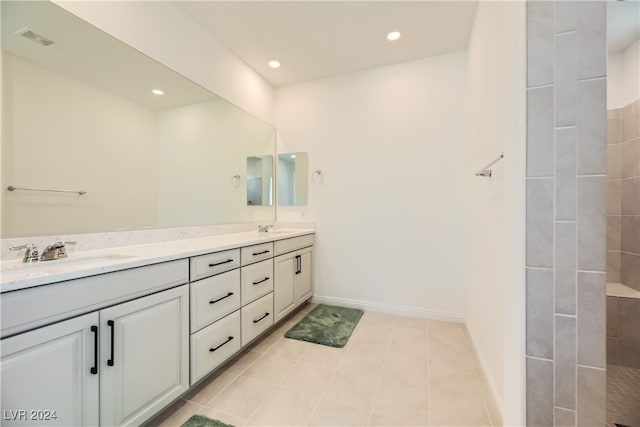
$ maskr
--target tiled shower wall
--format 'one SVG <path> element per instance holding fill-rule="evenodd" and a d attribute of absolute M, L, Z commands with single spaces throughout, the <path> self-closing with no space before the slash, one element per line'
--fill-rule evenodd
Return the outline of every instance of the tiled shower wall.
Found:
<path fill-rule="evenodd" d="M 604 426 L 606 417 L 605 321 L 606 247 L 606 3 L 598 1 L 528 1 L 527 20 L 528 57 L 527 98 L 526 342 L 526 421 L 528 426 Z"/>
<path fill-rule="evenodd" d="M 607 281 L 612 282 L 620 282 L 629 287 L 640 290 L 640 101 L 636 101 L 624 107 L 608 111 L 607 132 Z"/>
<path fill-rule="evenodd" d="M 629 287 L 640 290 L 640 99 L 622 108 L 608 111 L 607 138 L 607 281 L 620 282 Z M 640 369 L 640 299 L 607 296 L 607 363 Z"/>

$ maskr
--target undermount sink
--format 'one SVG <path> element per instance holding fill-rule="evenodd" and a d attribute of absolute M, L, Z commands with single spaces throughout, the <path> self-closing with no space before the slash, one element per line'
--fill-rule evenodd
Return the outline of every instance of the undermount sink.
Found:
<path fill-rule="evenodd" d="M 0 271 L 4 275 L 8 273 L 23 274 L 28 274 L 44 272 L 53 272 L 62 270 L 71 269 L 88 264 L 92 264 L 104 262 L 115 261 L 133 257 L 129 255 L 111 254 L 102 254 L 104 255 L 70 257 L 57 260 L 47 261 L 41 261 L 33 263 L 25 263 L 20 260 L 5 261 L 0 264 Z"/>

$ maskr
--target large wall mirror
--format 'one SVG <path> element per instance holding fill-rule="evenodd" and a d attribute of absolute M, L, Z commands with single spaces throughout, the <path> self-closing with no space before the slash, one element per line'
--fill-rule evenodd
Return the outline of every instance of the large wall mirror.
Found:
<path fill-rule="evenodd" d="M 2 1 L 2 10 L 2 238 L 134 229 L 207 225 L 276 219 L 273 203 L 247 204 L 248 183 L 247 157 L 275 156 L 275 132 L 272 127 L 50 2 Z M 30 189 L 82 191 L 86 193 L 35 191 Z M 269 201 L 272 196 L 263 190 L 260 201 Z"/>

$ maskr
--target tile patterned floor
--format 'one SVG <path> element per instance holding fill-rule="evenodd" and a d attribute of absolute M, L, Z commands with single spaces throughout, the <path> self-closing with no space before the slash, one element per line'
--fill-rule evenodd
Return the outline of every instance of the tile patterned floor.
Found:
<path fill-rule="evenodd" d="M 345 348 L 339 349 L 283 338 L 284 333 L 302 318 L 314 305 L 307 305 L 279 327 L 165 411 L 149 424 L 155 426 L 179 426 L 193 414 L 201 414 L 238 427 L 245 426 L 493 426 L 501 424 L 465 328 L 460 324 L 366 312 Z"/>
<path fill-rule="evenodd" d="M 615 423 L 633 427 L 640 427 L 640 369 L 637 369 L 612 365 L 607 365 L 607 422 L 608 426 L 613 427 Z"/>

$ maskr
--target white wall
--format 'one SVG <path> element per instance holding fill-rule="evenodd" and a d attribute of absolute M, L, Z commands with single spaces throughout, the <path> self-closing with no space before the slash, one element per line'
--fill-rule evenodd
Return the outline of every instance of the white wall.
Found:
<path fill-rule="evenodd" d="M 3 157 L 2 172 L 4 185 L 41 188 L 79 189 L 87 191 L 86 195 L 21 192 L 5 192 L 4 197 L 11 198 L 11 203 L 3 203 L 3 229 L 8 237 L 50 234 L 52 229 L 62 233 L 149 227 L 155 225 L 156 197 L 156 116 L 154 111 L 99 89 L 76 81 L 23 60 L 8 53 L 4 53 L 3 100 L 6 116 L 2 147 Z M 126 218 L 119 213 L 123 206 L 127 207 Z"/>
<path fill-rule="evenodd" d="M 368 306 L 382 305 L 385 309 L 420 315 L 461 320 L 464 307 L 464 282 L 465 239 L 464 234 L 466 169 L 463 159 L 468 146 L 466 112 L 467 53 L 463 51 L 278 89 L 276 103 L 279 152 L 309 152 L 309 170 L 321 169 L 325 177 L 323 184 L 310 183 L 307 209 L 278 209 L 279 220 L 299 219 L 302 211 L 307 219 L 316 221 L 315 296 L 372 303 Z"/>
<path fill-rule="evenodd" d="M 206 88 L 252 114 L 270 123 L 274 123 L 274 89 L 260 76 L 195 22 L 177 5 L 171 2 L 159 1 L 66 1 L 54 0 L 55 3 L 81 18 Z"/>
<path fill-rule="evenodd" d="M 607 109 L 612 109 L 621 108 L 640 98 L 640 38 L 623 52 L 613 53 L 608 55 L 607 75 Z"/>
<path fill-rule="evenodd" d="M 524 6 L 514 2 L 482 2 L 479 5 L 469 47 L 469 111 L 472 127 L 466 173 L 469 207 L 466 225 L 468 239 L 467 280 L 465 315 L 467 327 L 506 425 L 523 425 L 523 354 L 524 226 L 524 178 L 525 144 L 524 127 L 525 105 L 524 66 L 525 38 Z M 493 175 L 491 179 L 475 177 L 473 173 L 498 156 L 503 151 L 505 158 L 492 167 Z"/>

